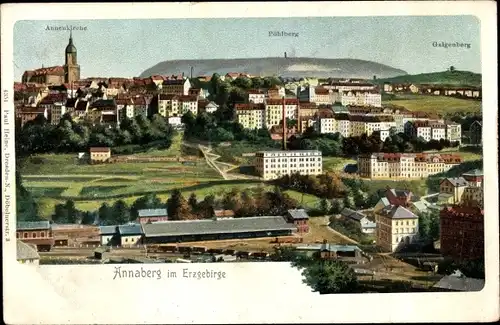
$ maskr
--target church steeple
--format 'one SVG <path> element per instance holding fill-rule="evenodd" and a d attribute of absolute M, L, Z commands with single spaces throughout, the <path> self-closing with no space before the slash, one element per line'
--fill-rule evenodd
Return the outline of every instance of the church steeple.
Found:
<path fill-rule="evenodd" d="M 71 83 L 80 79 L 80 68 L 77 61 L 77 50 L 73 43 L 72 33 L 71 29 L 70 31 L 69 41 L 65 51 L 65 63 L 64 67 L 65 73 L 65 79 L 64 77 L 66 83 Z"/>
<path fill-rule="evenodd" d="M 68 44 L 66 48 L 66 53 L 75 53 L 77 52 L 76 48 L 73 43 L 72 35 L 72 31 L 70 31 L 69 43 Z"/>

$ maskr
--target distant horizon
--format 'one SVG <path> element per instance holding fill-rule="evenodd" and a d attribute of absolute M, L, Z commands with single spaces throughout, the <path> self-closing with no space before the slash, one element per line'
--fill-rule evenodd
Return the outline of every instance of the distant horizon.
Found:
<path fill-rule="evenodd" d="M 20 79 L 25 70 L 64 65 L 64 49 L 68 43 L 69 33 L 68 26 L 73 28 L 73 40 L 77 50 L 82 77 L 95 75 L 110 76 L 137 76 L 158 63 L 168 61 L 245 59 L 258 58 L 282 58 L 285 51 L 290 59 L 303 58 L 370 61 L 414 74 L 442 71 L 453 65 L 459 70 L 481 73 L 480 42 L 480 22 L 473 16 L 369 16 L 364 17 L 246 18 L 183 19 L 140 19 L 53 21 L 18 21 L 14 27 L 14 79 Z M 441 47 L 434 44 L 443 43 L 464 43 L 468 47 Z"/>

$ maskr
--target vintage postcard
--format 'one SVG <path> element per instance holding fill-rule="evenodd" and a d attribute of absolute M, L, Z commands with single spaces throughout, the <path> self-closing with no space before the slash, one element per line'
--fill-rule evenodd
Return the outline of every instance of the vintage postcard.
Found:
<path fill-rule="evenodd" d="M 499 240 L 497 144 L 496 4 L 492 2 L 397 2 L 350 2 L 126 4 L 14 4 L 2 6 L 2 195 L 4 319 L 7 324 L 236 323 L 339 323 L 496 321 L 499 316 Z"/>

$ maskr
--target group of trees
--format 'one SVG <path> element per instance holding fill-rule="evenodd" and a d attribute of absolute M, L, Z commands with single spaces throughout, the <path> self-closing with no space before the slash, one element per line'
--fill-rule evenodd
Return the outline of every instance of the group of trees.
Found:
<path fill-rule="evenodd" d="M 434 241 L 439 239 L 440 233 L 440 223 L 439 210 L 432 209 L 425 213 L 421 213 L 419 216 L 419 234 L 420 238 L 430 241 Z"/>
<path fill-rule="evenodd" d="M 244 129 L 242 125 L 231 120 L 225 120 L 215 114 L 203 112 L 195 116 L 192 112 L 188 112 L 182 116 L 182 122 L 185 128 L 184 135 L 188 138 L 192 138 L 216 143 L 228 141 L 247 141 L 251 143 L 266 145 L 275 145 L 267 129 L 254 130 Z"/>
<path fill-rule="evenodd" d="M 164 202 L 153 193 L 142 196 L 129 206 L 124 200 L 117 200 L 111 205 L 105 202 L 101 205 L 97 211 L 82 211 L 76 208 L 73 200 L 68 200 L 64 203 L 55 205 L 52 221 L 56 223 L 74 223 L 108 225 L 117 225 L 137 220 L 139 209 L 153 209 L 166 208 L 170 220 L 186 220 L 209 219 L 214 217 L 214 208 L 218 208 L 235 211 L 235 217 L 246 217 L 272 215 L 284 215 L 288 209 L 298 208 L 298 202 L 277 187 L 272 190 L 266 191 L 261 188 L 240 191 L 234 188 L 218 198 L 211 194 L 199 200 L 194 192 L 187 199 L 179 189 L 174 189 L 168 199 Z M 36 215 L 31 213 L 26 216 Z"/>
<path fill-rule="evenodd" d="M 191 79 L 191 84 L 195 87 L 208 89 L 210 95 L 208 99 L 212 100 L 222 107 L 232 107 L 236 103 L 244 103 L 247 99 L 246 93 L 250 89 L 262 89 L 260 88 L 268 89 L 276 85 L 283 85 L 282 81 L 278 78 L 274 77 L 257 77 L 249 78 L 245 76 L 240 76 L 233 80 L 230 78 L 224 78 L 224 81 L 219 74 L 214 73 L 209 82 L 203 82 L 196 79 Z"/>
<path fill-rule="evenodd" d="M 329 221 L 330 221 L 329 227 L 330 227 L 349 237 L 350 238 L 355 240 L 362 244 L 369 245 L 373 243 L 373 238 L 369 238 L 366 234 L 362 232 L 359 224 L 353 220 L 342 217 L 331 216 Z"/>
<path fill-rule="evenodd" d="M 38 207 L 30 192 L 23 186 L 22 182 L 22 178 L 19 172 L 16 171 L 16 217 L 17 221 L 37 221 L 41 220 L 38 214 Z"/>
<path fill-rule="evenodd" d="M 312 150 L 321 150 L 324 156 L 355 156 L 363 153 L 380 152 L 403 153 L 410 153 L 421 152 L 429 150 L 441 150 L 448 147 L 455 147 L 460 144 L 457 142 L 451 142 L 446 139 L 425 141 L 423 138 L 412 139 L 403 133 L 392 133 L 385 141 L 381 141 L 379 136 L 374 134 L 368 136 L 364 134 L 360 136 L 350 137 L 342 137 L 339 133 L 331 134 L 321 134 L 310 127 L 301 137 L 291 137 L 289 144 L 289 148 L 293 149 Z"/>
<path fill-rule="evenodd" d="M 379 198 L 376 193 L 370 194 L 368 186 L 361 179 L 342 179 L 336 174 L 327 172 L 316 176 L 310 175 L 302 175 L 298 173 L 294 173 L 290 175 L 286 175 L 274 181 L 275 184 L 286 189 L 292 189 L 299 192 L 315 195 L 321 198 L 317 210 L 323 214 L 337 214 L 344 208 L 364 208 L 372 206 L 378 202 Z"/>
<path fill-rule="evenodd" d="M 313 291 L 321 294 L 352 293 L 358 292 L 360 287 L 358 280 L 354 271 L 349 265 L 339 260 L 324 260 L 315 255 L 310 257 L 299 253 L 292 247 L 277 247 L 270 258 L 275 261 L 284 261 L 291 262 L 292 266 L 302 271 L 303 282 L 311 287 Z"/>
<path fill-rule="evenodd" d="M 87 123 L 78 123 L 74 122 L 69 114 L 64 114 L 60 121 L 57 125 L 53 125 L 42 116 L 39 116 L 34 120 L 27 123 L 16 132 L 16 154 L 20 157 L 29 155 L 35 153 L 40 153 L 55 152 L 64 153 L 84 151 L 93 146 L 106 146 L 110 147 L 132 145 L 136 145 L 145 146 L 153 142 L 160 143 L 163 147 L 168 148 L 171 144 L 171 140 L 174 131 L 165 118 L 159 115 L 155 115 L 150 119 L 141 115 L 137 116 L 133 119 L 125 117 L 121 120 L 120 126 L 107 127 L 103 125 L 91 125 Z"/>

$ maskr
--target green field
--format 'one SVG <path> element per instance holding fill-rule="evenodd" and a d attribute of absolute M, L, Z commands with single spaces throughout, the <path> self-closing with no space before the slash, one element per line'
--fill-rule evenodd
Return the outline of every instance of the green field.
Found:
<path fill-rule="evenodd" d="M 424 151 L 427 153 L 449 154 L 455 154 L 460 156 L 465 161 L 463 162 L 470 161 L 481 160 L 482 158 L 482 154 L 474 152 L 466 151 L 459 150 L 459 148 L 452 148 L 448 149 L 445 149 L 441 151 L 431 150 L 433 151 Z"/>
<path fill-rule="evenodd" d="M 170 147 L 164 150 L 152 149 L 145 152 L 139 153 L 134 154 L 134 156 L 139 157 L 181 157 L 183 154 L 183 145 L 182 147 L 183 133 L 178 131 L 172 139 L 172 143 Z"/>
<path fill-rule="evenodd" d="M 24 185 L 32 194 L 38 202 L 41 215 L 46 217 L 53 213 L 54 204 L 60 203 L 68 199 L 74 199 L 78 208 L 86 210 L 96 210 L 103 201 L 111 203 L 118 199 L 123 199 L 130 203 L 139 197 L 148 193 L 161 193 L 166 199 L 172 190 L 176 188 L 193 191 L 200 195 L 223 189 L 220 175 L 202 159 L 197 160 L 195 165 L 184 165 L 179 162 L 128 162 L 91 165 L 77 162 L 76 154 L 45 154 L 32 156 L 19 163 L 18 169 L 22 176 Z"/>
<path fill-rule="evenodd" d="M 247 157 L 241 155 L 248 154 L 263 150 L 279 150 L 280 146 L 277 142 L 275 147 L 265 146 L 261 144 L 255 144 L 249 143 L 245 141 L 240 141 L 238 142 L 232 142 L 230 146 L 220 146 L 214 147 L 212 153 L 220 155 L 218 161 L 232 164 L 245 165 L 251 164 L 254 158 L 255 157 Z"/>
<path fill-rule="evenodd" d="M 403 95 L 396 99 L 382 102 L 384 104 L 388 104 L 402 106 L 412 111 L 419 111 L 431 113 L 437 113 L 441 115 L 452 114 L 456 112 L 459 113 L 464 113 L 481 114 L 481 102 L 479 101 L 463 99 L 445 96 L 412 95 Z"/>
<path fill-rule="evenodd" d="M 178 187 L 186 198 L 193 193 L 197 194 L 198 201 L 209 195 L 213 195 L 220 198 L 225 193 L 230 191 L 235 188 L 241 190 L 249 189 L 259 187 L 269 188 L 258 182 L 251 182 L 247 183 L 241 182 L 236 182 L 223 184 L 219 181 L 208 182 L 201 183 L 196 186 L 183 187 L 179 186 L 171 186 L 168 190 L 156 191 L 153 189 L 151 192 L 157 193 L 157 197 L 164 203 L 170 196 L 170 191 L 174 188 Z M 45 218 L 49 218 L 53 214 L 55 204 L 65 203 L 65 198 L 59 197 L 53 197 L 43 196 L 41 197 L 36 197 L 40 215 Z M 89 199 L 79 199 L 75 200 L 75 204 L 78 209 L 85 211 L 95 211 L 105 202 L 111 205 L 119 198 L 105 198 L 96 196 L 95 198 Z M 130 205 L 142 195 L 125 195 L 119 199 L 121 199 Z M 109 187 L 105 187 L 103 188 L 95 188 L 96 193 L 105 195 Z M 90 190 L 88 187 L 86 191 Z"/>
<path fill-rule="evenodd" d="M 348 164 L 354 164 L 357 162 L 354 160 L 341 157 L 323 157 L 323 171 L 326 172 L 331 171 L 329 172 L 334 172 L 343 171 L 344 167 Z"/>
<path fill-rule="evenodd" d="M 453 85 L 457 85 L 464 86 L 462 85 L 473 86 L 481 86 L 482 82 L 482 78 L 481 74 L 471 72 L 467 71 L 460 71 L 457 70 L 453 71 L 444 71 L 440 72 L 426 73 L 410 75 L 405 75 L 393 77 L 394 78 L 377 79 L 376 83 L 383 84 L 383 82 L 398 83 L 432 84 Z"/>

